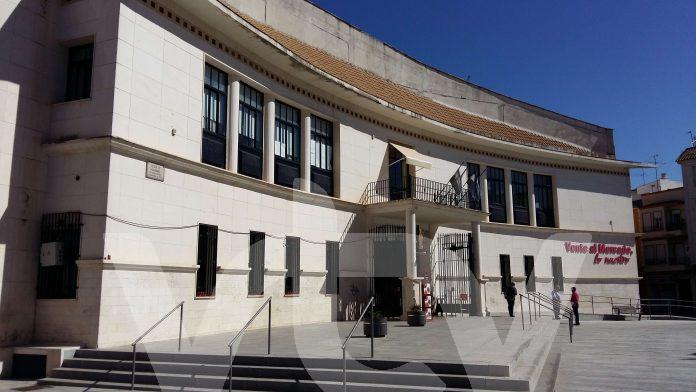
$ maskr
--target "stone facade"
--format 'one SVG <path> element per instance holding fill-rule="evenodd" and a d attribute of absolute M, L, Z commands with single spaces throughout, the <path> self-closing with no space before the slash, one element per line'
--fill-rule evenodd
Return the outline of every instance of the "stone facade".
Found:
<path fill-rule="evenodd" d="M 427 227 L 430 240 L 441 233 L 477 231 L 483 297 L 478 298 L 490 312 L 501 312 L 499 254 L 509 254 L 514 281 L 524 275 L 522 256 L 534 256 L 538 291 L 550 291 L 550 257 L 562 257 L 567 286 L 575 283 L 582 292 L 637 297 L 635 252 L 622 264 L 593 263 L 594 255 L 567 253 L 565 242 L 634 246 L 628 170 L 633 164 L 613 160 L 612 131 L 549 112 L 475 86 L 429 68 L 425 69 L 442 93 L 453 89 L 500 98 L 503 115 L 470 105 L 463 108 L 497 120 L 511 122 L 592 149 L 608 158 L 582 157 L 475 137 L 401 112 L 379 102 L 365 100 L 296 63 L 244 24 L 220 1 L 179 2 L 83 0 L 56 2 L 6 0 L 3 4 L 2 53 L 24 53 L 3 58 L 0 97 L 3 103 L 0 185 L 2 189 L 0 331 L 0 346 L 22 345 L 33 341 L 101 347 L 128 344 L 178 302 L 184 301 L 184 335 L 189 336 L 239 329 L 266 297 L 273 296 L 274 325 L 295 324 L 351 318 L 367 298 L 370 250 L 367 239 L 370 229 L 381 224 L 404 225 L 404 212 L 414 214 L 419 230 Z M 303 119 L 312 113 L 333 123 L 334 198 L 243 176 L 230 167 L 218 168 L 201 163 L 203 78 L 206 62 L 228 73 L 231 84 L 239 80 L 263 92 L 268 100 L 278 100 L 301 109 Z M 417 169 L 409 165 L 412 176 L 446 184 L 464 161 L 499 167 L 509 174 L 511 170 L 552 176 L 556 227 L 547 228 L 487 222 L 487 210 L 464 212 L 423 205 L 391 213 L 388 206 L 373 212 L 362 201 L 369 183 L 389 177 L 389 149 L 392 142 L 413 146 L 431 166 Z M 35 299 L 41 223 L 43 214 L 80 210 L 82 222 L 76 299 Z M 62 103 L 67 48 L 84 42 L 94 42 L 91 97 Z M 219 227 L 215 296 L 196 299 L 198 223 Z M 248 296 L 249 231 L 266 232 L 264 297 Z M 300 294 L 284 295 L 285 236 L 301 236 Z M 340 242 L 340 295 L 326 294 L 326 241 Z M 398 76 L 388 67 L 376 72 L 419 91 L 403 79 L 416 80 L 411 70 L 426 67 L 388 48 L 404 69 Z M 305 20 L 327 14 L 302 1 L 277 2 Z M 267 21 L 317 46 L 317 32 L 298 33 L 275 10 Z M 156 339 L 176 336 L 175 319 L 169 320 L 147 337 Z M 147 162 L 164 166 L 163 181 L 146 178 Z M 257 2 L 238 2 L 238 7 L 256 17 Z M 342 56 L 363 67 L 370 56 L 357 56 Z M 415 262 L 415 248 L 407 248 L 408 266 Z M 237 50 L 238 56 L 221 49 L 221 40 Z M 461 220 L 446 221 L 450 214 L 463 214 Z M 234 156 L 234 138 L 230 138 L 229 157 Z M 409 244 L 417 233 L 407 231 Z M 351 48 L 368 38 L 359 36 Z M 341 25 L 349 36 L 355 29 Z M 368 120 L 375 117 L 388 128 Z"/>

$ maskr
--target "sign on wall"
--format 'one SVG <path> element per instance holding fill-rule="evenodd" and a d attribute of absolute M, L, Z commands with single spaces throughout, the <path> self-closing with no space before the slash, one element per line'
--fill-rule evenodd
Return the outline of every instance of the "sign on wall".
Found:
<path fill-rule="evenodd" d="M 564 243 L 566 253 L 577 254 L 594 254 L 594 264 L 623 265 L 628 264 L 629 261 L 634 252 L 633 247 L 625 245 L 613 245 L 602 243 L 589 243 L 589 244 L 569 242 Z"/>
<path fill-rule="evenodd" d="M 152 179 L 158 181 L 164 181 L 164 177 L 165 169 L 163 165 L 156 164 L 151 162 L 146 162 L 146 178 Z"/>

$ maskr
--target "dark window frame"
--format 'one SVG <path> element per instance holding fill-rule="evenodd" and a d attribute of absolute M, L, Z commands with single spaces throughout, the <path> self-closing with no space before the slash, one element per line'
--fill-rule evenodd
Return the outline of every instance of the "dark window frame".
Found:
<path fill-rule="evenodd" d="M 553 185 L 553 180 L 550 175 L 534 174 L 534 183 L 535 205 L 536 222 L 538 227 L 556 227 L 555 216 L 555 209 Z"/>
<path fill-rule="evenodd" d="M 488 203 L 490 215 L 489 220 L 492 222 L 503 223 L 507 223 L 507 214 L 505 176 L 504 169 L 496 167 L 490 167 L 486 168 L 487 174 Z"/>
<path fill-rule="evenodd" d="M 227 138 L 228 84 L 229 78 L 227 73 L 207 63 L 206 62 L 204 79 L 202 130 L 203 134 L 202 141 L 202 162 L 208 164 L 218 167 L 225 168 L 226 164 L 227 146 Z"/>
<path fill-rule="evenodd" d="M 94 42 L 89 43 L 79 45 L 68 48 L 66 78 L 66 86 L 64 100 L 66 102 L 91 98 L 91 86 L 93 69 L 94 51 Z"/>
<path fill-rule="evenodd" d="M 501 280 L 501 292 L 505 293 L 506 288 L 511 285 L 512 281 L 512 276 L 510 260 L 510 255 L 506 254 L 500 254 L 499 257 Z"/>
<path fill-rule="evenodd" d="M 333 241 L 326 241 L 326 268 L 327 272 L 326 279 L 326 294 L 339 294 L 339 276 L 340 254 L 340 249 L 339 242 Z"/>
<path fill-rule="evenodd" d="M 312 193 L 318 193 L 333 196 L 335 191 L 334 186 L 333 159 L 334 145 L 334 131 L 333 122 L 324 119 L 315 115 L 311 115 L 310 138 L 310 178 L 311 184 L 310 189 Z"/>
<path fill-rule="evenodd" d="M 562 258 L 557 256 L 551 256 L 551 262 L 553 281 L 553 286 L 557 291 L 562 292 L 564 291 L 564 282 L 563 267 Z"/>
<path fill-rule="evenodd" d="M 41 243 L 52 242 L 60 242 L 62 246 L 63 261 L 62 265 L 50 266 L 41 266 L 39 259 L 37 275 L 37 299 L 77 299 L 78 270 L 76 262 L 81 256 L 81 243 L 82 217 L 81 212 L 74 212 L 50 213 L 42 215 L 40 238 Z"/>
<path fill-rule="evenodd" d="M 513 219 L 515 224 L 526 225 L 530 225 L 529 205 L 528 188 L 527 173 L 518 171 L 511 171 L 511 183 L 513 207 Z"/>
<path fill-rule="evenodd" d="M 265 256 L 265 233 L 252 231 L 250 233 L 249 264 L 248 295 L 253 296 L 262 296 L 264 292 Z"/>
<path fill-rule="evenodd" d="M 468 162 L 467 165 L 467 192 L 468 204 L 469 208 L 477 210 L 481 210 L 480 178 L 481 173 L 480 169 L 480 165 L 476 163 Z"/>
<path fill-rule="evenodd" d="M 197 264 L 199 268 L 196 272 L 196 290 L 195 294 L 196 298 L 214 297 L 215 295 L 217 269 L 218 237 L 218 227 L 213 225 L 199 224 L 198 231 L 198 243 Z"/>
<path fill-rule="evenodd" d="M 238 171 L 242 174 L 259 179 L 261 179 L 262 174 L 264 147 L 263 133 L 264 121 L 264 97 L 263 93 L 240 81 L 239 115 L 238 144 Z"/>
<path fill-rule="evenodd" d="M 300 237 L 286 236 L 285 243 L 285 265 L 286 269 L 285 282 L 285 295 L 300 295 L 300 278 L 301 272 L 300 268 L 301 258 L 301 244 Z"/>
<path fill-rule="evenodd" d="M 523 257 L 525 273 L 525 287 L 527 292 L 536 292 L 536 284 L 535 267 L 535 263 L 534 256 L 530 255 L 524 255 Z"/>
<path fill-rule="evenodd" d="M 274 183 L 291 188 L 300 188 L 301 144 L 301 110 L 277 100 L 275 102 L 275 124 L 274 155 Z"/>

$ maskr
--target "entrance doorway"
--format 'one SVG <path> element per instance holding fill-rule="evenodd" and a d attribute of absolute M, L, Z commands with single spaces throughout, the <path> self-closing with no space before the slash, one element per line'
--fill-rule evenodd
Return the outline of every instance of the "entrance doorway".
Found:
<path fill-rule="evenodd" d="M 396 225 L 381 225 L 371 230 L 373 255 L 372 260 L 373 291 L 375 299 L 375 309 L 387 317 L 399 317 L 403 314 L 402 291 L 402 278 L 406 276 L 405 227 Z"/>
<path fill-rule="evenodd" d="M 469 288 L 470 234 L 466 233 L 444 233 L 437 236 L 438 259 L 436 263 L 434 272 L 435 290 L 437 301 L 445 314 L 450 313 L 454 314 L 457 313 L 468 312 L 469 303 Z"/>

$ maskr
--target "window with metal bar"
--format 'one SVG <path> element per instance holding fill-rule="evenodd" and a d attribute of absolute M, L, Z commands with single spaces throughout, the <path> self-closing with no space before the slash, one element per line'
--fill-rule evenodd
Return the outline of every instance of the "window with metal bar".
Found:
<path fill-rule="evenodd" d="M 210 297 L 215 295 L 217 263 L 218 228 L 215 226 L 200 224 L 198 232 L 198 250 L 197 261 L 198 269 L 196 273 L 196 297 Z"/>
<path fill-rule="evenodd" d="M 68 48 L 68 55 L 67 74 L 65 96 L 65 101 L 69 101 L 89 98 L 91 94 L 91 85 L 93 58 L 94 43 L 91 43 Z"/>
<path fill-rule="evenodd" d="M 512 281 L 511 269 L 510 264 L 510 255 L 500 254 L 499 257 L 500 262 L 501 284 L 501 289 L 504 294 L 506 289 L 506 288 L 511 285 Z"/>
<path fill-rule="evenodd" d="M 491 222 L 507 223 L 505 186 L 505 176 L 503 168 L 489 167 L 487 169 L 488 199 L 490 216 L 489 218 Z"/>
<path fill-rule="evenodd" d="M 534 257 L 527 254 L 524 258 L 525 277 L 526 289 L 527 292 L 536 292 L 536 281 L 534 267 Z"/>
<path fill-rule="evenodd" d="M 275 161 L 274 179 L 275 183 L 284 186 L 294 188 L 299 188 L 300 182 L 300 136 L 301 132 L 300 117 L 300 110 L 276 100 L 275 117 L 275 141 L 274 145 Z"/>
<path fill-rule="evenodd" d="M 240 83 L 239 148 L 238 169 L 240 173 L 259 179 L 262 177 L 263 147 L 263 120 L 264 98 L 262 93 L 243 83 Z"/>
<path fill-rule="evenodd" d="M 511 171 L 511 180 L 513 203 L 513 211 L 514 223 L 516 224 L 529 225 L 529 209 L 528 194 L 527 173 L 516 171 Z"/>
<path fill-rule="evenodd" d="M 202 128 L 203 126 L 202 151 L 202 162 L 215 166 L 224 168 L 226 163 L 226 150 L 227 144 L 226 140 L 227 114 L 227 94 L 228 78 L 227 74 L 216 68 L 208 64 L 205 65 Z"/>
<path fill-rule="evenodd" d="M 39 261 L 37 284 L 37 297 L 41 299 L 65 299 L 76 298 L 77 282 L 77 268 L 76 261 L 80 256 L 81 231 L 82 225 L 80 212 L 56 213 L 44 214 L 42 218 L 40 238 L 41 244 L 50 243 L 57 243 L 56 247 L 60 249 L 59 253 L 62 253 L 62 257 L 57 257 L 57 262 L 53 265 L 43 266 Z"/>
<path fill-rule="evenodd" d="M 257 232 L 251 231 L 250 236 L 249 263 L 250 270 L 249 277 L 248 295 L 264 295 L 264 281 L 265 259 L 265 234 L 261 232 Z"/>
<path fill-rule="evenodd" d="M 555 227 L 555 216 L 553 195 L 552 180 L 551 176 L 535 174 L 534 177 L 535 209 L 537 222 L 537 226 L 544 227 Z"/>
<path fill-rule="evenodd" d="M 339 243 L 332 241 L 326 241 L 326 268 L 327 272 L 326 281 L 326 294 L 338 294 L 339 290 L 339 283 L 338 279 L 339 267 Z"/>
<path fill-rule="evenodd" d="M 467 195 L 469 208 L 479 210 L 481 209 L 480 190 L 480 165 L 475 163 L 467 163 L 467 177 L 466 181 L 467 187 Z"/>
<path fill-rule="evenodd" d="M 285 282 L 285 295 L 296 295 L 300 293 L 300 237 L 286 237 L 285 260 L 286 271 Z"/>
<path fill-rule="evenodd" d="M 316 193 L 325 194 L 330 196 L 334 196 L 333 175 L 333 123 L 316 116 L 312 115 L 311 120 L 310 162 L 311 192 Z"/>

